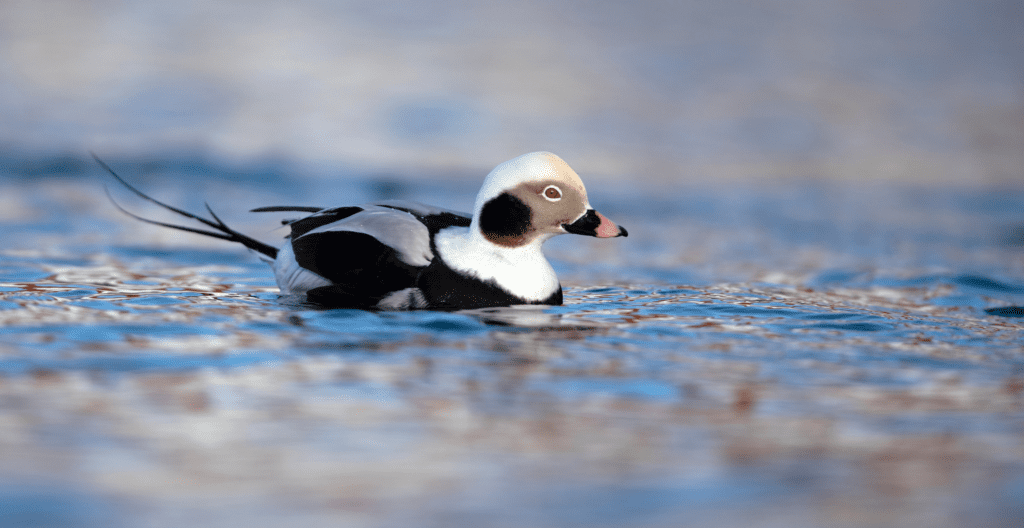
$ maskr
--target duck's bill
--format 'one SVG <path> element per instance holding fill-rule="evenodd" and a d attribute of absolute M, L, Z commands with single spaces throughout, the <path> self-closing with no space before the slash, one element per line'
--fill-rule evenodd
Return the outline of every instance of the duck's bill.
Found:
<path fill-rule="evenodd" d="M 600 213 L 593 209 L 588 209 L 585 214 L 575 221 L 569 224 L 562 224 L 562 228 L 569 233 L 596 237 L 600 238 L 623 237 L 629 236 L 626 229 L 617 225 Z"/>

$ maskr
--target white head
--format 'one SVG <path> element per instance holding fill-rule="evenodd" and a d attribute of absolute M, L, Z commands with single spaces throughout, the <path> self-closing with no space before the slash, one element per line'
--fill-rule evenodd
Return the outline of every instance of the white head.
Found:
<path fill-rule="evenodd" d="M 519 247 L 544 241 L 557 234 L 572 233 L 604 238 L 628 235 L 626 230 L 617 226 L 590 206 L 583 182 L 568 164 L 556 155 L 548 152 L 535 152 L 520 156 L 497 166 L 486 178 L 477 197 L 470 229 L 473 234 L 481 236 L 489 242 L 503 247 Z"/>

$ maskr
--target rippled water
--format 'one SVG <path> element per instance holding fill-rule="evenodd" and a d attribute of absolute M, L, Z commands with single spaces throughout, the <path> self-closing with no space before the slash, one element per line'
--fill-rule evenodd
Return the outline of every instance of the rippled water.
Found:
<path fill-rule="evenodd" d="M 606 241 L 561 236 L 548 250 L 567 289 L 564 307 L 520 307 L 453 313 L 374 313 L 355 310 L 318 310 L 277 295 L 269 268 L 252 255 L 215 241 L 141 225 L 117 213 L 104 197 L 99 173 L 10 179 L 0 187 L 0 520 L 4 525 L 71 526 L 290 525 L 313 526 L 732 526 L 1010 526 L 1024 516 L 1024 254 L 1020 233 L 1024 188 L 874 186 L 808 183 L 652 189 L 591 185 L 591 202 L 630 231 L 630 238 Z M 311 182 L 272 171 L 249 182 L 213 165 L 198 185 L 174 167 L 155 177 L 126 163 L 124 172 L 159 197 L 198 211 L 207 197 L 225 220 L 267 241 L 279 239 L 275 218 L 243 213 L 251 206 L 310 202 Z M 378 197 L 412 197 L 465 210 L 477 189 L 443 180 L 358 178 L 339 183 L 317 199 L 331 205 Z M 119 194 L 131 211 L 154 212 Z"/>

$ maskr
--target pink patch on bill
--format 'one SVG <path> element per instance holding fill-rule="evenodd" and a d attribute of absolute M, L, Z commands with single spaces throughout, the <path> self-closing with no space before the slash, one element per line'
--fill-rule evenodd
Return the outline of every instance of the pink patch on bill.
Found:
<path fill-rule="evenodd" d="M 620 230 L 618 226 L 606 217 L 600 213 L 595 211 L 595 212 L 600 220 L 600 223 L 596 230 L 596 236 L 599 238 L 606 238 L 615 237 L 620 234 Z"/>

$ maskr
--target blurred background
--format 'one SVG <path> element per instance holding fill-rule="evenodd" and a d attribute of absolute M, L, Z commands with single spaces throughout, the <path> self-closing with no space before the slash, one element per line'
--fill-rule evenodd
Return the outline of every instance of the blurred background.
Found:
<path fill-rule="evenodd" d="M 577 526 L 1018 527 L 1024 512 L 1024 15 L 1021 0 L 386 1 L 374 0 L 0 0 L 0 526 L 81 527 L 391 526 L 554 527 Z M 537 149 L 558 153 L 587 181 L 590 203 L 631 232 L 624 240 L 561 236 L 544 248 L 566 290 L 566 306 L 535 312 L 509 310 L 491 326 L 467 314 L 317 311 L 281 300 L 269 268 L 238 245 L 138 223 L 112 207 L 102 189 L 113 182 L 88 155 L 91 150 L 152 196 L 194 212 L 209 204 L 235 229 L 277 245 L 286 234 L 277 217 L 246 212 L 262 205 L 338 205 L 405 197 L 462 211 L 470 207 L 484 175 L 502 161 Z M 114 187 L 112 196 L 134 213 L 161 220 L 182 220 Z"/>
<path fill-rule="evenodd" d="M 385 2 L 365 0 L 301 0 L 289 2 L 225 0 L 133 1 L 5 0 L 0 8 L 0 150 L 8 160 L 94 151 L 108 157 L 202 156 L 221 161 L 288 160 L 311 174 L 331 176 L 340 166 L 405 173 L 470 172 L 475 180 L 497 163 L 531 150 L 552 150 L 570 162 L 585 178 L 619 178 L 656 183 L 667 181 L 715 182 L 724 178 L 825 178 L 830 179 L 1001 182 L 1020 179 L 1024 152 L 1024 6 L 1013 0 L 702 1 L 635 0 L 628 2 L 566 0 Z"/>

